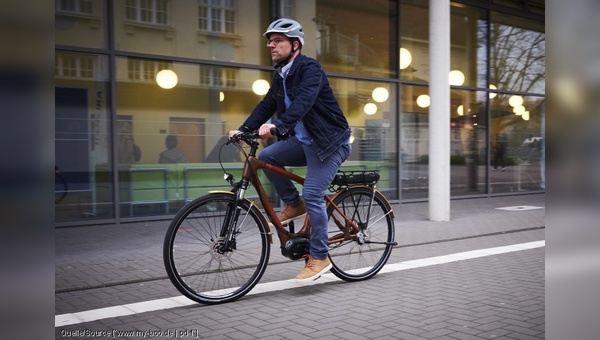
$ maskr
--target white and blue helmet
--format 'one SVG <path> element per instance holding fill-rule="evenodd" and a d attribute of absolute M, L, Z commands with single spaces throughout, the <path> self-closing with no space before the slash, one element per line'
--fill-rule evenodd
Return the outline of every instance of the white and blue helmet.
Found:
<path fill-rule="evenodd" d="M 263 35 L 268 39 L 271 33 L 280 33 L 290 38 L 297 38 L 302 46 L 304 45 L 304 34 L 302 26 L 297 21 L 287 18 L 282 18 L 274 21 L 270 24 L 266 31 Z"/>

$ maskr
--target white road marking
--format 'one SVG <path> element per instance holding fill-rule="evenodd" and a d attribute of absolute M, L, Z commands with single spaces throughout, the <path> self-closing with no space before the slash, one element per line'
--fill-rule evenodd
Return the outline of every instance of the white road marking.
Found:
<path fill-rule="evenodd" d="M 198 304 L 183 296 L 166 298 L 84 311 L 80 312 L 55 315 L 55 327 L 84 323 L 98 320 L 161 310 Z M 442 264 L 500 254 L 538 248 L 545 247 L 545 240 L 518 244 L 506 246 L 482 249 L 427 258 L 388 264 L 379 273 L 387 273 Z M 293 279 L 279 281 L 262 283 L 257 284 L 247 295 L 251 295 L 296 288 L 300 286 Z M 315 285 L 340 280 L 331 273 L 323 274 L 319 280 L 304 285 Z"/>
<path fill-rule="evenodd" d="M 497 208 L 495 208 L 499 210 L 512 211 L 524 211 L 528 210 L 545 209 L 545 207 L 535 206 L 523 205 L 525 206 L 513 206 Z"/>

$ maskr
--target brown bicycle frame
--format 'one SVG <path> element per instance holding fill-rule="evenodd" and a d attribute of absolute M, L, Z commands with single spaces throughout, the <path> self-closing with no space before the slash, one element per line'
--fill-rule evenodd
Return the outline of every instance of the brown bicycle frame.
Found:
<path fill-rule="evenodd" d="M 259 179 L 257 170 L 262 169 L 278 174 L 304 186 L 304 178 L 285 169 L 263 161 L 249 154 L 245 162 L 242 173 L 242 177 L 249 180 L 256 189 L 258 193 L 260 200 L 267 215 L 277 230 L 277 234 L 283 249 L 288 240 L 294 237 L 308 237 L 310 234 L 310 225 L 308 215 L 306 217 L 301 230 L 296 233 L 291 233 L 284 228 L 276 214 Z M 336 235 L 328 240 L 328 244 L 337 243 L 348 240 L 354 240 L 357 238 L 356 233 L 361 229 L 341 211 L 337 205 L 333 203 L 333 199 L 341 191 L 337 191 L 332 198 L 326 195 L 324 196 L 327 206 L 331 206 L 344 218 L 344 222 L 336 218 L 335 222 L 342 233 Z M 350 232 L 350 228 L 354 231 L 354 236 Z M 270 234 L 270 226 L 268 226 Z M 271 244 L 273 242 L 271 237 Z"/>

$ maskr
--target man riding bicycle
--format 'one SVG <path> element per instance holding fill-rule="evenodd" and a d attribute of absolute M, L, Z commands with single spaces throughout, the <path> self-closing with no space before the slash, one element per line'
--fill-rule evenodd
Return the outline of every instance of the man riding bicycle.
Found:
<path fill-rule="evenodd" d="M 269 91 L 238 130 L 229 131 L 230 138 L 238 133 L 258 130 L 259 135 L 264 139 L 271 137 L 271 129 L 275 127 L 280 140 L 264 149 L 257 158 L 281 167 L 292 166 L 307 166 L 307 173 L 301 197 L 292 181 L 277 174 L 266 171 L 267 176 L 286 205 L 279 218 L 283 224 L 308 214 L 311 225 L 309 254 L 306 258 L 304 269 L 296 276 L 296 281 L 300 283 L 315 281 L 332 266 L 328 256 L 327 214 L 324 196 L 329 185 L 343 162 L 347 159 L 351 152 L 350 138 L 351 130 L 318 60 L 300 54 L 304 43 L 304 33 L 301 25 L 295 20 L 284 18 L 273 21 L 264 33 L 274 66 L 278 71 L 273 77 Z M 272 123 L 267 121 L 277 114 Z"/>

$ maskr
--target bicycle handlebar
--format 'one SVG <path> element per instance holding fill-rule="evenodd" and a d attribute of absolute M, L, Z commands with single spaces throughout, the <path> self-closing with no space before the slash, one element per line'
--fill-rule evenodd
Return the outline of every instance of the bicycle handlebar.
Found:
<path fill-rule="evenodd" d="M 240 132 L 230 137 L 229 136 L 229 141 L 232 142 L 236 142 L 243 141 L 248 143 L 253 140 L 262 138 L 258 135 L 257 131 L 253 131 L 255 132 Z"/>
<path fill-rule="evenodd" d="M 234 142 L 243 141 L 249 144 L 254 140 L 260 139 L 262 138 L 258 133 L 258 131 L 253 131 L 251 132 L 241 132 L 231 137 L 229 137 L 229 142 Z M 270 131 L 271 135 L 276 136 L 280 136 L 280 135 L 275 127 L 274 127 L 270 129 Z"/>

